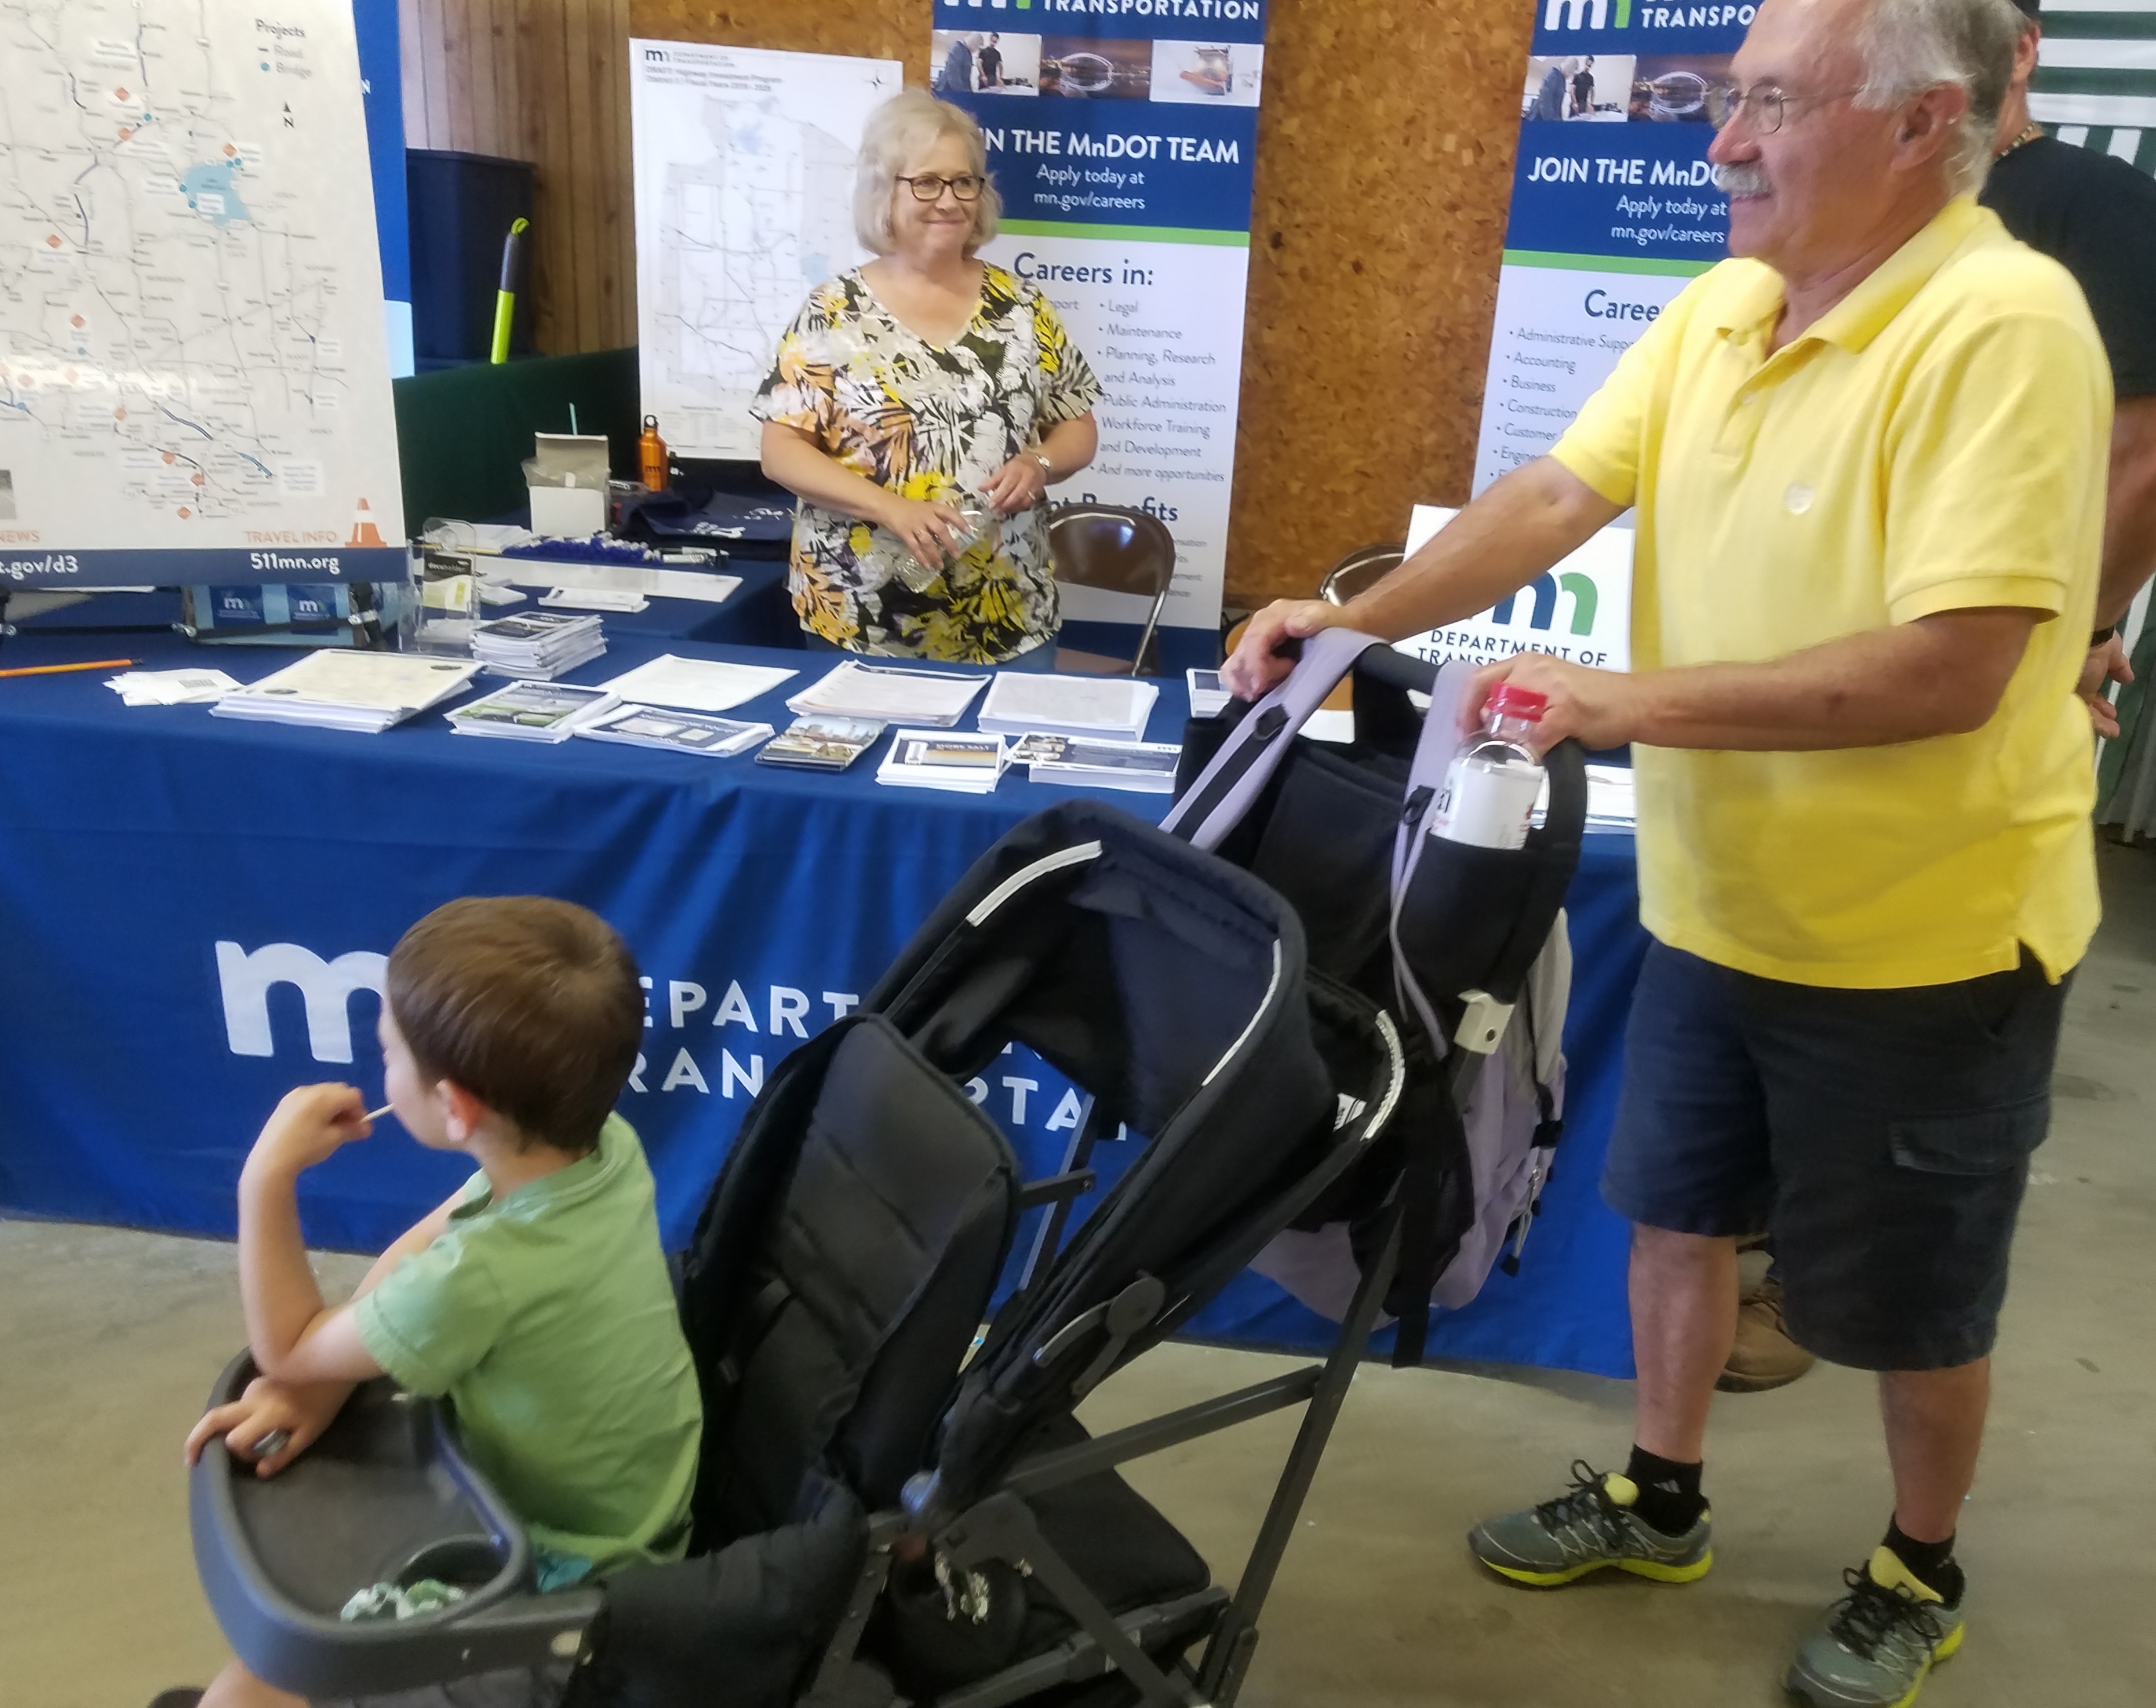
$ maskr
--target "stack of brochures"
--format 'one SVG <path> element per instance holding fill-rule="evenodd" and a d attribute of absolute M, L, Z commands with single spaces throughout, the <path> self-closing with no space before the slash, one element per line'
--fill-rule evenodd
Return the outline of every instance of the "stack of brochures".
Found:
<path fill-rule="evenodd" d="M 878 769 L 878 783 L 983 794 L 993 792 L 1009 759 L 1000 735 L 961 734 L 937 729 L 905 729 L 896 732 L 891 750 Z"/>
<path fill-rule="evenodd" d="M 377 733 L 467 688 L 479 668 L 475 663 L 414 655 L 321 649 L 253 685 L 224 694 L 212 707 L 212 716 Z"/>
<path fill-rule="evenodd" d="M 584 725 L 619 706 L 619 698 L 603 689 L 542 682 L 519 682 L 452 710 L 446 718 L 455 734 L 554 744 L 568 740 Z"/>
<path fill-rule="evenodd" d="M 647 609 L 650 600 L 643 593 L 605 588 L 576 586 L 557 587 L 539 598 L 538 605 L 551 608 L 615 613 L 634 614 Z"/>
<path fill-rule="evenodd" d="M 877 721 L 824 716 L 802 716 L 756 755 L 758 763 L 830 772 L 843 771 L 871 747 L 883 733 L 886 725 Z"/>
<path fill-rule="evenodd" d="M 982 706 L 979 728 L 1017 736 L 1036 732 L 1137 741 L 1142 739 L 1158 690 L 1152 684 L 1129 678 L 1081 677 L 999 671 Z"/>
<path fill-rule="evenodd" d="M 1181 748 L 1178 745 L 1113 741 L 1036 732 L 1023 736 L 1011 750 L 1010 762 L 1028 764 L 1031 781 L 1147 792 L 1173 793 Z"/>
<path fill-rule="evenodd" d="M 126 706 L 213 703 L 224 694 L 240 688 L 239 681 L 221 670 L 205 669 L 159 671 L 126 671 L 105 681 L 105 685 L 119 695 Z"/>
<path fill-rule="evenodd" d="M 575 734 L 589 739 L 711 757 L 726 757 L 741 753 L 772 737 L 772 726 L 766 723 L 735 721 L 714 716 L 639 705 L 624 705 L 577 727 Z"/>
<path fill-rule="evenodd" d="M 600 617 L 544 612 L 501 618 L 474 627 L 470 634 L 472 656 L 490 673 L 526 680 L 547 681 L 604 653 L 607 648 Z"/>
<path fill-rule="evenodd" d="M 947 727 L 957 723 L 988 678 L 927 670 L 906 666 L 865 664 L 850 659 L 786 703 L 799 716 L 827 714 L 891 723 Z"/>
<path fill-rule="evenodd" d="M 1186 671 L 1191 716 L 1198 718 L 1212 718 L 1225 709 L 1233 696 L 1223 684 L 1219 670 L 1194 669 Z"/>
<path fill-rule="evenodd" d="M 764 695 L 798 673 L 790 669 L 742 664 L 665 654 L 603 685 L 629 703 L 711 713 L 725 712 Z"/>

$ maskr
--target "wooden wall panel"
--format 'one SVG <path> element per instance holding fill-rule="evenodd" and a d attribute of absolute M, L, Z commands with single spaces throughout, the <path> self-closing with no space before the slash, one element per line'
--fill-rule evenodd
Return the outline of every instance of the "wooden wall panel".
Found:
<path fill-rule="evenodd" d="M 404 115 L 409 146 L 475 152 L 532 162 L 537 167 L 528 282 L 536 345 L 547 354 L 625 346 L 636 339 L 626 44 L 629 33 L 628 0 L 400 0 Z"/>
<path fill-rule="evenodd" d="M 1531 0 L 1274 0 L 1260 127 L 1229 582 L 1231 603 L 1312 591 L 1328 565 L 1356 545 L 1400 536 L 1414 501 L 1464 502 L 1470 484 L 1517 127 L 1517 91 L 1532 24 Z M 635 341 L 634 242 L 625 40 L 630 36 L 898 59 L 912 82 L 927 80 L 931 0 L 405 0 L 407 128 L 413 146 L 460 147 L 534 160 L 541 167 L 534 288 L 541 347 L 552 353 L 609 347 Z"/>
<path fill-rule="evenodd" d="M 1270 11 L 1259 140 L 1240 413 L 1227 572 L 1231 603 L 1312 594 L 1325 569 L 1358 545 L 1402 538 L 1414 503 L 1464 504 L 1469 492 L 1518 128 L 1519 93 L 1533 20 L 1527 0 L 1277 0 Z"/>

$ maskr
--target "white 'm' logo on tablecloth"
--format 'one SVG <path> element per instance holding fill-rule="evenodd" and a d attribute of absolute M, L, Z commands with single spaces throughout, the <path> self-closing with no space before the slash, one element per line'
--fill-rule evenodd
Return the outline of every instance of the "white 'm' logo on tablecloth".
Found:
<path fill-rule="evenodd" d="M 271 987 L 288 983 L 300 989 L 305 1005 L 311 1054 L 317 1061 L 349 1064 L 355 1059 L 348 998 L 360 989 L 384 992 L 387 957 L 376 951 L 352 951 L 326 962 L 305 946 L 272 942 L 249 954 L 237 941 L 218 941 L 215 948 L 229 1049 L 236 1054 L 267 1057 L 275 1054 L 268 1002 Z"/>

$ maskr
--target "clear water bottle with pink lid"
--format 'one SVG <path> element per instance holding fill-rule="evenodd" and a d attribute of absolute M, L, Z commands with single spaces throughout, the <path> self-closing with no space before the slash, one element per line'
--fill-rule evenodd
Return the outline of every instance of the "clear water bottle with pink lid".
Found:
<path fill-rule="evenodd" d="M 1532 745 L 1548 703 L 1544 694 L 1502 682 L 1485 701 L 1481 734 L 1470 737 L 1453 761 L 1431 817 L 1431 834 L 1472 846 L 1502 849 L 1523 847 L 1545 775 Z"/>

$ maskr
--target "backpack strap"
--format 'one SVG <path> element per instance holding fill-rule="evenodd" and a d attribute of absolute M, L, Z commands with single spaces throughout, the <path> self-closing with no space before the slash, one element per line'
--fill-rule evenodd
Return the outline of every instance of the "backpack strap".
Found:
<path fill-rule="evenodd" d="M 1161 823 L 1161 828 L 1209 851 L 1214 849 L 1248 811 L 1277 770 L 1291 744 L 1286 738 L 1299 730 L 1368 649 L 1386 644 L 1377 638 L 1342 628 L 1329 628 L 1302 640 L 1301 657 L 1289 677 L 1246 710 L 1209 762 Z"/>

